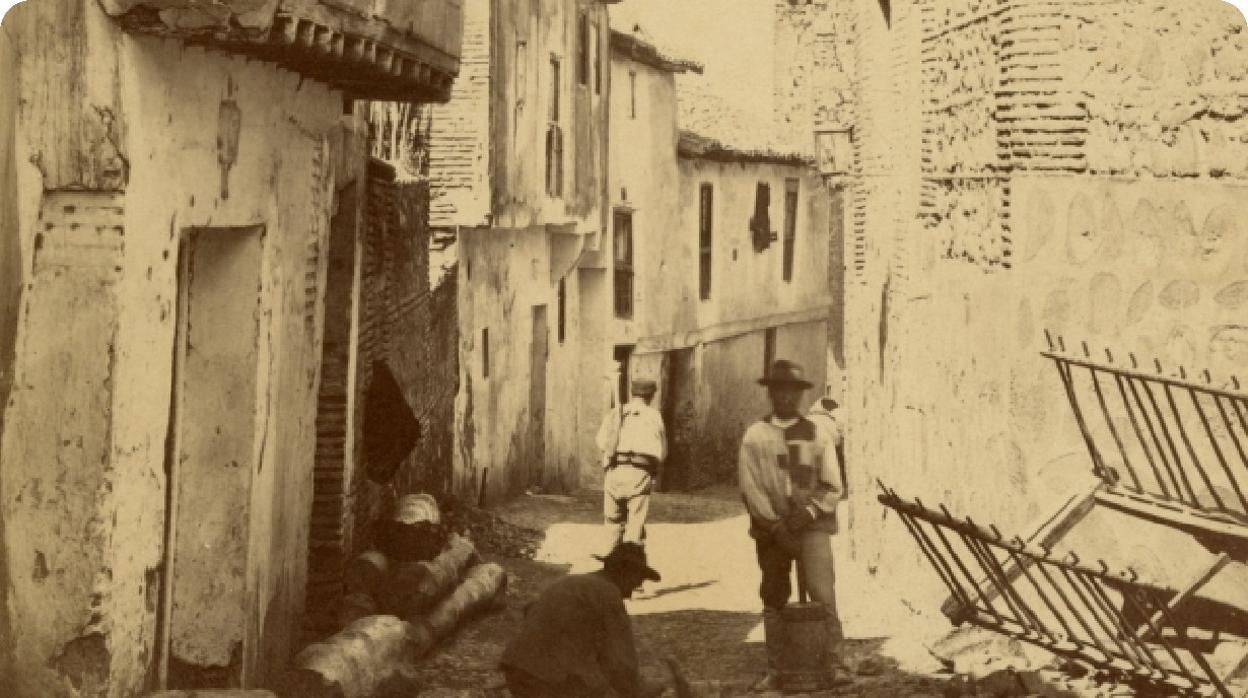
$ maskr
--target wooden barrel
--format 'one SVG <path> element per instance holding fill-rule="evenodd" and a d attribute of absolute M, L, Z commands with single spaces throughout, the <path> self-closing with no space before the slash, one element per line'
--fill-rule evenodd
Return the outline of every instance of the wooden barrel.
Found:
<path fill-rule="evenodd" d="M 791 603 L 783 609 L 782 616 L 784 631 L 779 671 L 780 687 L 784 692 L 807 692 L 828 689 L 834 686 L 835 674 L 829 653 L 828 622 L 829 616 L 824 606 L 818 603 Z"/>

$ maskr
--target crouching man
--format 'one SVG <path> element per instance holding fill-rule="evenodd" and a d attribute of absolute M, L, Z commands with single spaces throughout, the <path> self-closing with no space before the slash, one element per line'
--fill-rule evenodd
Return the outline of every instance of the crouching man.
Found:
<path fill-rule="evenodd" d="M 648 685 L 639 675 L 638 662 L 630 620 L 623 603 L 646 579 L 660 581 L 660 575 L 647 564 L 644 548 L 635 543 L 621 543 L 605 556 L 594 556 L 604 562 L 604 569 L 592 573 L 568 576 L 552 584 L 526 610 L 522 629 L 506 648 L 501 663 L 509 691 L 516 698 L 600 698 L 606 696 L 629 698 L 658 696 L 665 689 L 663 684 Z"/>
<path fill-rule="evenodd" d="M 738 480 L 751 522 L 750 534 L 754 539 L 762 579 L 760 589 L 769 672 L 755 688 L 762 690 L 776 688 L 781 648 L 781 612 L 791 598 L 791 571 L 795 560 L 800 566 L 798 579 L 804 579 L 811 600 L 822 604 L 829 614 L 828 629 L 829 651 L 834 657 L 843 636 L 836 608 L 831 538 L 836 531 L 835 507 L 843 494 L 835 448 L 828 433 L 801 415 L 802 394 L 813 385 L 804 379 L 801 367 L 787 360 L 777 360 L 759 383 L 767 388 L 773 413 L 747 429 L 739 453 Z"/>

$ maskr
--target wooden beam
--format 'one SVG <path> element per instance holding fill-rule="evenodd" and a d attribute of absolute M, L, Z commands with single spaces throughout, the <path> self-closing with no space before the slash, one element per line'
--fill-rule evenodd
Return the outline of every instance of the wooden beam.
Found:
<path fill-rule="evenodd" d="M 1104 505 L 1137 517 L 1179 529 L 1199 537 L 1205 536 L 1217 539 L 1221 547 L 1226 546 L 1234 556 L 1242 561 L 1248 560 L 1248 523 L 1239 522 L 1233 517 L 1217 514 L 1152 497 L 1146 494 L 1128 493 L 1117 488 L 1107 487 L 1096 494 L 1097 501 Z"/>
<path fill-rule="evenodd" d="M 1096 492 L 1103 486 L 1098 484 L 1085 493 L 1073 495 L 1055 513 L 1036 524 L 1030 533 L 1021 537 L 1030 546 L 1035 546 L 1046 550 L 1050 548 L 1084 518 L 1094 508 Z M 950 596 L 941 604 L 941 611 L 952 620 L 963 616 L 962 604 L 955 597 Z M 1016 564 L 1011 559 L 1002 564 L 1007 582 L 1011 583 L 1023 573 L 1023 569 Z M 991 601 L 999 595 L 986 576 L 975 581 Z"/>
<path fill-rule="evenodd" d="M 1149 622 L 1139 625 L 1136 629 L 1136 634 L 1141 634 L 1153 628 L 1161 628 L 1168 614 L 1172 617 L 1179 607 L 1195 594 L 1232 561 L 1232 557 L 1228 554 L 1224 553 L 1217 557 L 1209 567 L 1198 572 L 1191 581 L 1181 592 L 1168 602 L 1166 609 L 1156 611 Z M 1143 638 L 1147 640 L 1153 640 L 1155 633 L 1149 632 Z M 1175 627 L 1176 631 L 1182 630 Z M 1184 635 L 1186 631 L 1181 631 Z"/>

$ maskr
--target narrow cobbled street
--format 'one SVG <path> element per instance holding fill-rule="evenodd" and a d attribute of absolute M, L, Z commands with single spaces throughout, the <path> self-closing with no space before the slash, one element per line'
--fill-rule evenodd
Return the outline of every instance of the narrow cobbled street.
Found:
<path fill-rule="evenodd" d="M 758 573 L 742 507 L 735 488 L 717 487 L 694 494 L 658 494 L 652 503 L 647 548 L 651 563 L 665 575 L 661 583 L 648 583 L 628 605 L 645 675 L 664 677 L 663 657 L 675 658 L 699 696 L 745 696 L 766 665 L 757 591 Z M 871 592 L 871 576 L 844 563 L 838 571 L 838 595 L 847 637 L 844 661 L 853 671 L 852 679 L 836 689 L 816 695 L 945 697 L 950 696 L 1098 695 L 1087 684 L 1080 689 L 1056 670 L 1012 673 L 1004 667 L 1037 664 L 1036 654 L 991 634 L 970 631 L 945 639 L 951 628 L 942 616 L 918 613 Z M 528 494 L 494 510 L 495 524 L 474 526 L 475 537 L 486 558 L 503 565 L 510 575 L 506 610 L 476 619 L 424 661 L 418 672 L 424 696 L 507 696 L 496 663 L 507 641 L 516 632 L 526 604 L 559 575 L 596 570 L 599 564 L 591 557 L 602 543 L 600 493 L 590 491 L 573 496 Z M 974 666 L 950 658 L 959 653 L 974 660 Z"/>

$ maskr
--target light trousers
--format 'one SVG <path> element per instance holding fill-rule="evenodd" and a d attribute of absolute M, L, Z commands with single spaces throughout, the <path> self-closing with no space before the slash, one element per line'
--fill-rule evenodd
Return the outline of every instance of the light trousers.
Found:
<path fill-rule="evenodd" d="M 612 468 L 606 473 L 604 480 L 604 515 L 608 537 L 608 552 L 621 542 L 644 543 L 645 535 L 645 522 L 647 518 L 653 483 L 652 477 L 646 470 L 628 465 L 620 465 Z"/>

